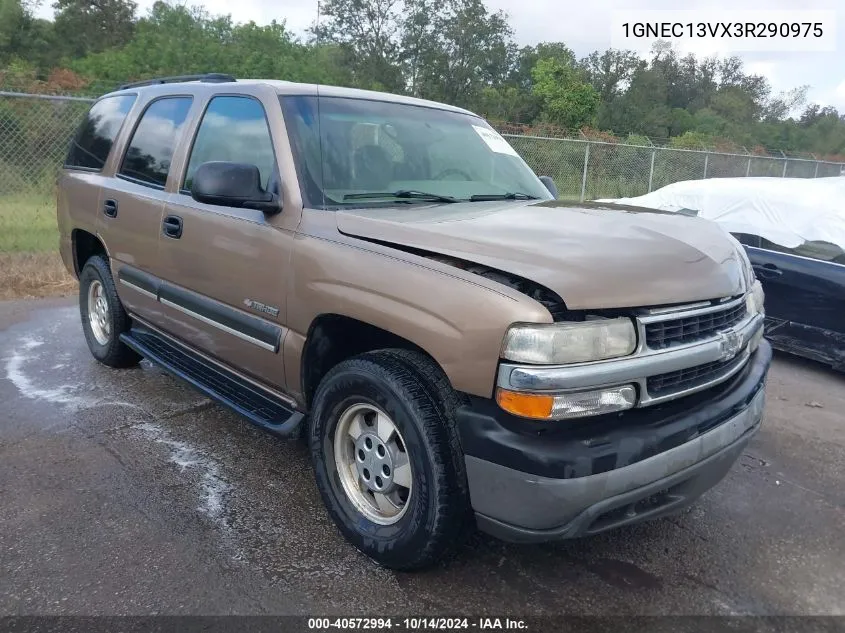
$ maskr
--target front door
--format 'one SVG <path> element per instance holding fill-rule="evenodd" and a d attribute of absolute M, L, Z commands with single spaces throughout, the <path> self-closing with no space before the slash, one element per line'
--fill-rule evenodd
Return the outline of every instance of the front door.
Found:
<path fill-rule="evenodd" d="M 210 161 L 226 161 L 254 164 L 259 168 L 264 189 L 273 189 L 278 180 L 275 156 L 264 106 L 259 99 L 244 95 L 225 95 L 211 98 L 197 128 L 179 192 L 172 195 L 165 205 L 160 250 L 162 284 L 160 296 L 167 322 L 165 329 L 199 350 L 268 384 L 284 388 L 284 375 L 281 351 L 285 330 L 285 292 L 290 255 L 293 245 L 293 233 L 274 224 L 274 217 L 257 210 L 205 204 L 194 201 L 189 192 L 193 175 L 200 164 Z"/>

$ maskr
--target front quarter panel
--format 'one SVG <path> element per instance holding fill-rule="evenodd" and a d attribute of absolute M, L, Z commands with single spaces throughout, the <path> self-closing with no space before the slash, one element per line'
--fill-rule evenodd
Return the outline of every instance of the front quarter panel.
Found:
<path fill-rule="evenodd" d="M 336 231 L 333 212 L 306 210 L 295 242 L 288 309 L 289 327 L 303 339 L 314 319 L 323 314 L 340 314 L 371 324 L 409 340 L 424 350 L 436 360 L 457 390 L 483 397 L 491 397 L 504 334 L 513 322 L 551 322 L 551 316 L 539 303 L 516 292 L 465 272 L 376 245 L 346 237 Z M 299 374 L 299 362 L 286 362 L 286 368 Z M 297 385 L 299 376 L 289 375 L 288 384 Z"/>

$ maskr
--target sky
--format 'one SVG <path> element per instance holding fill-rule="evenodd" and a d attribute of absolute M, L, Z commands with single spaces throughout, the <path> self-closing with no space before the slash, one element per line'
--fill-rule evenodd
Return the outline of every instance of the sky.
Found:
<path fill-rule="evenodd" d="M 611 46 L 612 25 L 620 32 L 622 20 L 652 17 L 653 10 L 691 10 L 692 21 L 730 21 L 738 10 L 763 21 L 779 18 L 772 13 L 779 10 L 824 11 L 831 19 L 825 25 L 831 32 L 825 40 L 827 47 L 835 50 L 808 52 L 782 51 L 731 51 L 731 43 L 683 42 L 675 45 L 681 53 L 693 52 L 699 55 L 716 54 L 736 54 L 744 60 L 747 70 L 767 77 L 776 93 L 809 84 L 808 101 L 836 107 L 845 114 L 845 0 L 688 0 L 680 4 L 677 0 L 496 0 L 486 0 L 488 7 L 508 13 L 517 43 L 521 45 L 534 44 L 541 41 L 563 41 L 581 58 L 596 50 L 605 50 Z M 176 0 L 183 3 L 201 5 L 214 14 L 230 13 L 235 21 L 265 24 L 273 20 L 284 21 L 293 32 L 301 34 L 316 20 L 318 0 Z M 51 17 L 50 0 L 44 0 L 38 12 L 41 17 Z M 137 0 L 140 15 L 148 10 L 154 0 Z M 646 48 L 647 41 L 639 45 Z"/>

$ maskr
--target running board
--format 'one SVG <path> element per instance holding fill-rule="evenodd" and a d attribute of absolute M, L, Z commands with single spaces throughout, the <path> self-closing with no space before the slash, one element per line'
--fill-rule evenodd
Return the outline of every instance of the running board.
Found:
<path fill-rule="evenodd" d="M 290 404 L 258 388 L 242 378 L 181 346 L 168 340 L 149 329 L 137 325 L 128 332 L 121 334 L 120 340 L 145 358 L 177 377 L 185 381 L 209 397 L 239 413 L 258 426 L 274 434 L 285 437 L 296 433 L 305 415 L 295 410 Z"/>

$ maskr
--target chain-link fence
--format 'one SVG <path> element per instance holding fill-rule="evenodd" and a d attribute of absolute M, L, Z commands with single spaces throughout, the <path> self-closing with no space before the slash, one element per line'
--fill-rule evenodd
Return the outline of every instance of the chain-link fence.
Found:
<path fill-rule="evenodd" d="M 575 139 L 564 139 L 504 133 L 503 134 L 537 174 L 551 176 L 557 185 L 561 198 L 581 200 L 638 196 L 675 182 L 708 178 L 759 176 L 805 178 L 845 176 L 845 163 L 841 163 L 783 156 L 779 157 L 736 154 L 626 144 Z"/>
<path fill-rule="evenodd" d="M 788 157 L 770 157 L 663 148 L 584 140 L 505 134 L 509 141 L 538 175 L 551 175 L 559 190 L 560 197 L 577 200 L 637 196 L 674 182 L 685 180 L 731 176 L 820 177 L 845 175 L 845 164 Z M 57 97 L 0 92 L 0 253 L 52 251 L 58 247 L 55 221 L 55 178 L 66 152 L 70 139 L 92 100 L 83 98 Z"/>
<path fill-rule="evenodd" d="M 0 253 L 13 252 L 40 252 L 58 250 L 58 235 L 56 224 L 55 185 L 57 170 L 64 160 L 71 137 L 90 106 L 92 100 L 68 97 L 50 97 L 34 95 L 18 96 L 0 92 Z"/>

